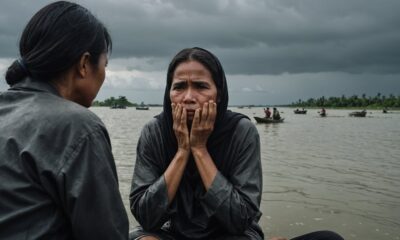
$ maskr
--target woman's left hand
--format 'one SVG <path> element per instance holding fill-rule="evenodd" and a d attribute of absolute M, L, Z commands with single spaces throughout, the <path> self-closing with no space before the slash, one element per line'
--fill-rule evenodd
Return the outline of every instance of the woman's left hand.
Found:
<path fill-rule="evenodd" d="M 207 141 L 214 128 L 215 119 L 217 114 L 217 106 L 214 101 L 210 101 L 203 104 L 202 108 L 196 109 L 194 117 L 192 124 L 190 135 L 190 145 L 191 149 L 206 148 Z"/>

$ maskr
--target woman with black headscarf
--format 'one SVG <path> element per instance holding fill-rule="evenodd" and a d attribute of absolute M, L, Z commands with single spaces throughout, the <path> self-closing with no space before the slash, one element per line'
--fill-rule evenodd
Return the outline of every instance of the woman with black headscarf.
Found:
<path fill-rule="evenodd" d="M 168 69 L 163 111 L 143 128 L 137 147 L 137 155 L 130 196 L 131 211 L 141 226 L 131 233 L 130 239 L 264 239 L 263 232 L 258 224 L 261 214 L 259 209 L 262 191 L 262 174 L 259 135 L 253 123 L 244 115 L 227 110 L 228 102 L 228 94 L 226 78 L 220 62 L 212 53 L 200 48 L 188 48 L 179 52 L 171 62 Z"/>
<path fill-rule="evenodd" d="M 137 148 L 137 157 L 130 196 L 131 210 L 143 229 L 135 232 L 137 236 L 149 234 L 144 231 L 150 232 L 162 239 L 174 238 L 199 239 L 211 239 L 226 236 L 247 236 L 246 239 L 263 239 L 263 234 L 257 223 L 261 215 L 259 209 L 262 187 L 262 172 L 261 168 L 259 138 L 256 128 L 246 116 L 228 111 L 228 90 L 224 72 L 219 61 L 212 53 L 200 48 L 191 48 L 180 51 L 169 65 L 163 112 L 144 127 Z"/>

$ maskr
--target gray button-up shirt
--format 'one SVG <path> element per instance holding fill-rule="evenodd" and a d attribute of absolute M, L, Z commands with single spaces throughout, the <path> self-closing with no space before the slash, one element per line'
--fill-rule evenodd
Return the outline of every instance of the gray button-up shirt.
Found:
<path fill-rule="evenodd" d="M 97 116 L 85 108 L 75 103 L 60 97 L 55 89 L 47 83 L 25 79 L 24 81 L 13 86 L 7 91 L 0 94 L 0 239 L 128 239 L 128 221 L 118 188 L 118 180 L 109 137 L 105 126 Z"/>

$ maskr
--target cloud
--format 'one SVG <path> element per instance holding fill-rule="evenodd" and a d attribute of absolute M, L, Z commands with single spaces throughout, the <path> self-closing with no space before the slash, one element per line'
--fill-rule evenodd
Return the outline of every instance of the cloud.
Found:
<path fill-rule="evenodd" d="M 327 1 L 301 0 L 297 1 L 281 0 L 258 1 L 250 0 L 188 1 L 179 0 L 171 1 L 152 0 L 148 1 L 107 1 L 88 0 L 80 2 L 99 17 L 109 27 L 114 39 L 114 58 L 159 58 L 170 59 L 176 52 L 185 47 L 200 46 L 210 49 L 224 60 L 224 65 L 228 72 L 236 74 L 270 74 L 337 71 L 353 73 L 400 73 L 396 59 L 400 59 L 400 48 L 397 47 L 400 40 L 400 31 L 398 24 L 400 17 L 396 9 L 400 9 L 400 2 L 396 0 L 387 0 L 383 3 L 372 0 L 349 0 Z M 35 1 L 34 5 L 27 1 L 14 1 L 6 0 L 2 5 L 1 16 L 2 20 L 0 41 L 1 45 L 0 54 L 7 57 L 14 56 L 17 39 L 23 26 L 32 14 L 47 1 Z M 162 65 L 154 64 L 154 69 L 163 70 Z"/>
<path fill-rule="evenodd" d="M 246 98 L 255 100 L 253 96 L 259 96 L 257 101 L 262 101 L 266 95 L 281 99 L 278 93 L 285 94 L 286 99 L 295 95 L 304 95 L 293 91 L 286 93 L 284 88 L 291 89 L 297 85 L 309 89 L 313 89 L 328 82 L 323 78 L 329 76 L 330 84 L 336 82 L 346 84 L 341 79 L 344 75 L 349 83 L 369 83 L 371 92 L 377 88 L 371 79 L 381 79 L 382 89 L 391 86 L 392 93 L 400 92 L 400 83 L 395 84 L 390 80 L 400 76 L 399 60 L 400 56 L 400 29 L 397 25 L 400 21 L 400 0 L 377 1 L 373 0 L 226 0 L 205 1 L 187 0 L 120 0 L 116 1 L 104 0 L 81 0 L 80 3 L 94 13 L 109 29 L 113 38 L 113 52 L 111 56 L 106 83 L 107 94 L 112 94 L 112 89 L 143 89 L 162 92 L 168 63 L 179 50 L 186 47 L 200 46 L 208 49 L 217 55 L 223 64 L 226 74 L 233 79 L 230 83 L 230 90 L 234 94 L 248 94 L 237 96 L 234 100 Z M 18 40 L 25 25 L 36 11 L 51 1 L 47 0 L 3 0 L 0 9 L 0 59 L 14 59 L 18 57 Z M 312 86 L 303 76 L 315 79 Z M 351 84 L 353 93 L 358 91 L 356 84 Z M 335 87 L 338 96 L 345 91 Z M 4 89 L 4 83 L 0 83 L 0 89 Z M 310 94 L 311 90 L 303 93 Z"/>
<path fill-rule="evenodd" d="M 160 77 L 163 73 L 155 72 L 146 72 L 146 73 L 138 71 L 118 71 L 108 70 L 106 76 L 106 80 L 103 87 L 110 88 L 118 89 L 151 90 L 163 90 L 165 87 L 164 79 Z"/>
<path fill-rule="evenodd" d="M 254 91 L 250 88 L 246 87 L 241 89 L 243 90 L 241 91 L 246 92 L 252 92 Z"/>

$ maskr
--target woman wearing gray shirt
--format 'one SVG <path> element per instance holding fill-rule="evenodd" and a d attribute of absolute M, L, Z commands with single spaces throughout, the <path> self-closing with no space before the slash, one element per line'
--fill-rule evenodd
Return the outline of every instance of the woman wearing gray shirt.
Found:
<path fill-rule="evenodd" d="M 117 174 L 108 133 L 100 119 L 88 109 L 103 83 L 108 52 L 111 48 L 111 38 L 106 28 L 86 8 L 74 3 L 59 1 L 45 6 L 32 17 L 22 34 L 20 42 L 20 58 L 12 63 L 6 74 L 6 80 L 11 88 L 0 95 L 0 239 L 55 239 L 59 240 L 82 239 L 128 239 L 128 220 L 119 191 Z"/>

